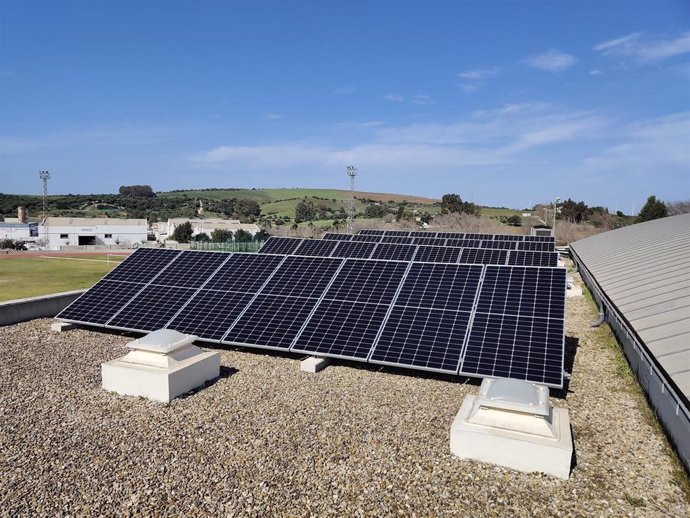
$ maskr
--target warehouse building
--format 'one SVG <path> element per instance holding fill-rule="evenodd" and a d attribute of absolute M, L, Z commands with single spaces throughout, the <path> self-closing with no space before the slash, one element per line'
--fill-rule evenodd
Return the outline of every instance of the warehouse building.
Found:
<path fill-rule="evenodd" d="M 47 248 L 51 250 L 59 250 L 62 246 L 79 245 L 110 245 L 133 246 L 147 241 L 148 225 L 146 219 L 89 218 L 48 217 L 44 225 L 39 225 L 39 238 L 45 242 Z"/>
<path fill-rule="evenodd" d="M 683 214 L 610 231 L 571 244 L 571 253 L 580 273 L 600 306 L 601 320 L 606 319 L 617 337 L 634 372 L 686 467 L 690 468 L 690 214 Z"/>

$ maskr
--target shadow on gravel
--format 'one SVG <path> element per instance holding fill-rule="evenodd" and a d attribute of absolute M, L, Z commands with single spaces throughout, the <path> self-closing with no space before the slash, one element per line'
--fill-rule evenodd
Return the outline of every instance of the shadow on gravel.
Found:
<path fill-rule="evenodd" d="M 212 386 L 218 382 L 224 379 L 228 378 L 239 371 L 232 367 L 228 367 L 221 365 L 220 368 L 220 373 L 218 377 L 212 380 L 208 380 L 202 385 L 180 396 L 175 399 L 183 400 L 193 396 L 199 392 L 207 388 Z"/>

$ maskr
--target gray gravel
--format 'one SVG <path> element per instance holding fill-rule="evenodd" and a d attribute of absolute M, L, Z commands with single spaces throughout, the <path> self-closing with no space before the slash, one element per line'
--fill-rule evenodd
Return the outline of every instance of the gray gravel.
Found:
<path fill-rule="evenodd" d="M 647 415 L 638 394 L 620 377 L 616 349 L 601 345 L 598 333 L 587 327 L 594 314 L 584 298 L 569 302 L 567 334 L 580 340 L 568 399 L 553 398 L 555 404 L 570 408 L 578 463 L 567 483 L 535 473 L 531 475 L 457 459 L 449 454 L 449 427 L 465 395 L 477 392 L 475 382 L 438 377 L 409 375 L 351 365 L 333 365 L 315 376 L 299 372 L 298 359 L 239 350 L 222 351 L 223 377 L 205 389 L 166 405 L 104 393 L 100 388 L 100 363 L 124 354 L 127 337 L 84 330 L 51 335 L 48 319 L 0 328 L 0 512 L 3 516 L 70 515 L 310 515 L 633 516 L 690 516 L 690 507 L 676 460 L 669 453 L 667 441 Z"/>

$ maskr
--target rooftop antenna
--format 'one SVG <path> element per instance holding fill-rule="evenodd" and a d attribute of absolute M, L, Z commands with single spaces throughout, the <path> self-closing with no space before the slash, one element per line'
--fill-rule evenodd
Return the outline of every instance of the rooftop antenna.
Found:
<path fill-rule="evenodd" d="M 47 207 L 48 185 L 48 181 L 51 177 L 49 172 L 44 170 L 39 171 L 39 176 L 42 181 L 43 191 L 43 197 L 42 220 L 42 224 L 45 225 L 47 218 Z"/>
<path fill-rule="evenodd" d="M 353 234 L 353 227 L 355 211 L 355 178 L 358 174 L 358 170 L 352 165 L 348 165 L 346 168 L 346 172 L 350 179 L 350 198 L 348 220 L 347 226 L 347 230 L 348 234 Z"/>

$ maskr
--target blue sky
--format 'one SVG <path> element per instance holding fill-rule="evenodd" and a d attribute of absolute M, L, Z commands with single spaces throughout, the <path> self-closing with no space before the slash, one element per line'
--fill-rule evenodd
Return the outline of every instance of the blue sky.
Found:
<path fill-rule="evenodd" d="M 358 189 L 439 197 L 450 191 L 482 204 L 520 207 L 561 196 L 629 211 L 635 203 L 638 209 L 650 193 L 667 200 L 690 199 L 690 3 L 686 1 L 470 1 L 428 2 L 148 1 L 68 1 L 0 0 L 0 193 L 40 193 L 38 169 L 49 169 L 53 193 L 115 192 L 121 184 L 151 184 L 155 190 L 213 187 L 347 187 L 346 164 L 359 167 Z"/>

